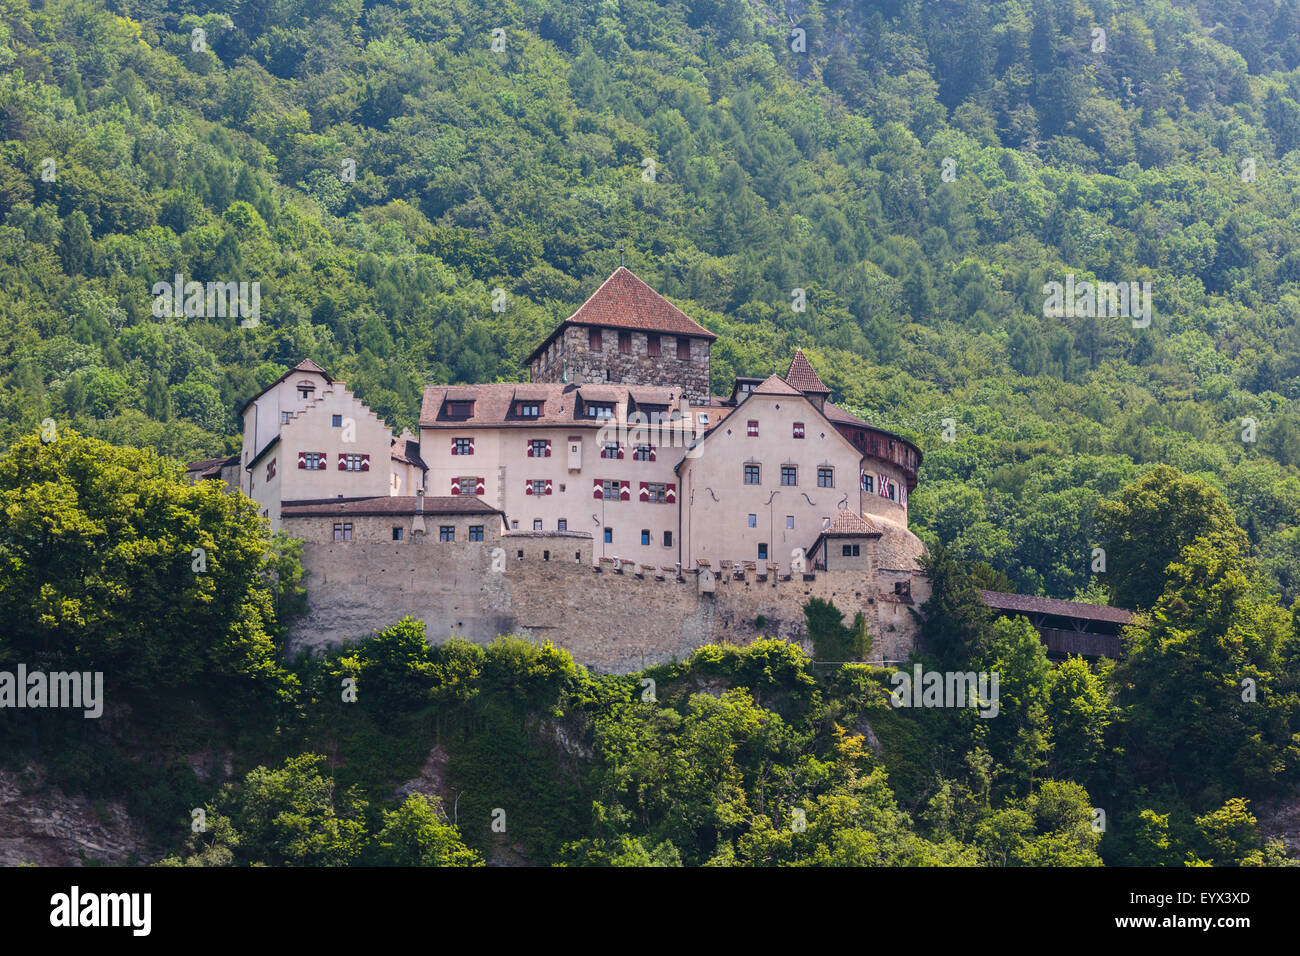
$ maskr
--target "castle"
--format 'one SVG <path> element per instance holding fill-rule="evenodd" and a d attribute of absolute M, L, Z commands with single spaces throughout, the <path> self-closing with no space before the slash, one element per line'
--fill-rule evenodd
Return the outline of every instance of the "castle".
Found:
<path fill-rule="evenodd" d="M 710 394 L 710 351 L 714 336 L 621 266 L 528 356 L 531 382 L 426 387 L 417 435 L 396 434 L 327 370 L 305 359 L 243 407 L 243 444 L 239 455 L 190 465 L 195 478 L 220 478 L 257 502 L 271 526 L 303 539 L 312 613 L 293 627 L 292 644 L 315 647 L 360 637 L 409 613 L 426 620 L 431 637 L 459 634 L 483 641 L 510 631 L 549 636 L 597 669 L 629 669 L 687 653 L 703 643 L 753 632 L 804 640 L 802 606 L 809 596 L 828 597 L 849 615 L 862 611 L 874 636 L 873 659 L 902 660 L 911 648 L 916 623 L 909 609 L 924 599 L 927 582 L 916 561 L 925 548 L 907 528 L 908 495 L 914 488 L 922 454 L 915 445 L 839 409 L 803 352 L 797 350 L 784 376 L 736 379 L 726 398 Z"/>

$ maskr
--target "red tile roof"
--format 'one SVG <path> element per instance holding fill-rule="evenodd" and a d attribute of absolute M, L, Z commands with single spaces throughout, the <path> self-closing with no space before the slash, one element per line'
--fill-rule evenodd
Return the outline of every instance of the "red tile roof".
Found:
<path fill-rule="evenodd" d="M 620 265 L 576 311 L 556 328 L 525 360 L 530 362 L 547 347 L 553 338 L 568 325 L 594 326 L 654 332 L 714 340 L 717 336 L 687 316 L 625 267 Z"/>
<path fill-rule="evenodd" d="M 881 535 L 880 530 L 864 516 L 849 509 L 843 509 L 838 512 L 821 534 L 825 536 L 842 536 Z"/>
<path fill-rule="evenodd" d="M 187 473 L 195 473 L 198 478 L 219 477 L 220 470 L 228 465 L 237 464 L 239 460 L 238 454 L 224 458 L 217 458 L 191 462 L 186 465 Z"/>
<path fill-rule="evenodd" d="M 869 424 L 828 401 L 825 401 L 822 410 L 825 415 L 832 423 L 849 425 L 864 428 L 872 428 Z"/>
<path fill-rule="evenodd" d="M 980 597 L 990 608 L 1001 611 L 1042 614 L 1101 621 L 1120 624 L 1130 624 L 1135 614 L 1127 609 L 1002 592 L 979 590 Z"/>
<path fill-rule="evenodd" d="M 391 458 L 396 461 L 416 466 L 426 471 L 429 470 L 420 455 L 420 446 L 419 441 L 405 436 L 401 438 L 394 440 L 391 447 Z"/>
<path fill-rule="evenodd" d="M 830 391 L 824 384 L 805 356 L 801 349 L 797 349 L 784 378 L 786 382 L 795 388 L 805 393 L 809 392 L 825 394 L 829 395 Z"/>
<path fill-rule="evenodd" d="M 751 394 L 770 395 L 780 395 L 801 396 L 801 392 L 787 383 L 777 375 L 771 375 L 752 390 Z"/>
<path fill-rule="evenodd" d="M 557 426 L 598 428 L 608 423 L 608 419 L 596 419 L 575 414 L 583 402 L 613 402 L 626 408 L 630 397 L 635 407 L 638 397 L 643 401 L 658 398 L 661 402 L 649 402 L 676 407 L 681 397 L 681 389 L 615 384 L 581 385 L 558 383 L 494 383 L 490 384 L 451 386 L 427 386 L 424 393 L 420 419 L 420 427 L 464 428 L 489 426 L 531 428 Z M 542 403 L 541 414 L 536 417 L 520 417 L 514 413 L 521 389 L 527 391 L 527 401 Z M 473 401 L 473 414 L 467 418 L 446 416 L 445 404 L 448 400 Z"/>
<path fill-rule="evenodd" d="M 417 512 L 418 496 L 380 496 L 378 497 L 299 500 L 282 502 L 281 518 L 344 516 L 414 516 Z M 500 514 L 499 510 L 472 496 L 425 496 L 424 515 L 455 514 Z"/>

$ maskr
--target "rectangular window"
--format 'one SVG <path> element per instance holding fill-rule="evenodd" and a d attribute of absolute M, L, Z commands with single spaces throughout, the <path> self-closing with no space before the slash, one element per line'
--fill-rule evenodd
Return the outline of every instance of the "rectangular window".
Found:
<path fill-rule="evenodd" d="M 619 445 L 615 442 L 606 442 L 602 444 L 601 457 L 607 459 L 618 459 Z"/>
<path fill-rule="evenodd" d="M 342 427 L 342 414 L 333 414 L 332 417 L 332 427 Z"/>
<path fill-rule="evenodd" d="M 817 471 L 818 487 L 834 488 L 834 469 L 830 467 L 819 467 Z"/>
<path fill-rule="evenodd" d="M 532 480 L 531 484 L 534 495 L 546 495 L 546 480 Z"/>
<path fill-rule="evenodd" d="M 758 551 L 757 556 L 759 561 L 766 561 L 768 557 L 768 546 L 765 542 L 758 545 Z"/>
<path fill-rule="evenodd" d="M 533 521 L 533 531 L 539 531 L 543 530 L 543 526 L 542 519 L 538 518 Z"/>
<path fill-rule="evenodd" d="M 615 413 L 615 405 L 611 403 L 595 402 L 587 404 L 587 411 L 589 417 L 597 419 L 606 419 L 613 418 Z"/>
<path fill-rule="evenodd" d="M 600 329 L 589 329 L 589 349 L 597 352 L 602 351 L 602 335 Z"/>
<path fill-rule="evenodd" d="M 302 455 L 305 463 L 303 467 L 307 470 L 324 470 L 326 466 L 325 463 L 325 453 L 309 452 Z"/>
<path fill-rule="evenodd" d="M 480 525 L 470 525 L 468 531 L 468 540 L 472 542 L 482 542 L 484 539 L 484 526 Z"/>
<path fill-rule="evenodd" d="M 642 546 L 649 546 L 651 539 L 651 533 L 649 529 L 641 529 L 641 542 Z"/>
<path fill-rule="evenodd" d="M 755 420 L 749 420 L 747 423 L 747 437 L 759 437 L 759 423 Z"/>
<path fill-rule="evenodd" d="M 397 541 L 403 540 L 404 528 L 399 526 L 394 526 L 392 529 L 392 540 Z"/>
<path fill-rule="evenodd" d="M 699 412 L 697 415 L 698 424 L 706 426 L 709 424 L 709 420 L 708 413 L 704 412 Z"/>
<path fill-rule="evenodd" d="M 647 484 L 648 500 L 653 503 L 665 503 L 667 500 L 667 487 L 665 483 L 656 483 L 652 482 Z"/>
<path fill-rule="evenodd" d="M 557 520 L 557 531 L 567 531 L 567 519 L 562 519 Z"/>
<path fill-rule="evenodd" d="M 633 458 L 637 461 L 647 462 L 652 460 L 652 447 L 648 444 L 638 444 Z"/>
<path fill-rule="evenodd" d="M 520 402 L 518 406 L 517 414 L 521 417 L 535 418 L 540 417 L 542 407 L 542 403 L 530 402 Z"/>
<path fill-rule="evenodd" d="M 439 538 L 440 542 L 455 542 L 455 526 L 440 526 Z"/>
<path fill-rule="evenodd" d="M 362 470 L 362 464 L 363 456 L 355 454 L 345 455 L 345 470 L 351 472 L 358 472 Z"/>
<path fill-rule="evenodd" d="M 613 539 L 613 529 L 609 527 L 605 527 L 603 530 L 603 539 L 605 543 L 612 543 Z"/>
<path fill-rule="evenodd" d="M 790 515 L 786 515 L 786 529 L 794 529 L 794 516 Z"/>
<path fill-rule="evenodd" d="M 280 416 L 280 424 L 287 424 L 291 419 L 293 413 L 286 411 L 281 411 Z"/>
<path fill-rule="evenodd" d="M 803 439 L 805 436 L 805 427 L 803 422 L 793 422 L 793 439 Z"/>
<path fill-rule="evenodd" d="M 756 514 L 747 514 L 747 527 L 752 528 L 756 528 Z"/>
<path fill-rule="evenodd" d="M 672 537 L 672 531 L 665 531 L 663 537 L 663 547 L 672 547 L 673 542 Z"/>
<path fill-rule="evenodd" d="M 531 440 L 529 444 L 530 457 L 546 457 L 547 445 L 546 440 Z"/>
<path fill-rule="evenodd" d="M 677 357 L 679 360 L 690 361 L 690 340 L 687 338 L 679 337 L 676 344 L 677 352 Z"/>
<path fill-rule="evenodd" d="M 607 479 L 602 481 L 602 490 L 603 500 L 608 501 L 620 501 L 620 481 Z"/>
<path fill-rule="evenodd" d="M 467 418 L 473 415 L 474 401 L 450 401 L 446 403 L 446 411 L 447 417 L 454 418 Z"/>
<path fill-rule="evenodd" d="M 623 331 L 618 332 L 618 351 L 623 354 L 629 354 L 631 351 L 631 332 Z"/>
<path fill-rule="evenodd" d="M 348 541 L 352 540 L 353 527 L 352 523 L 334 523 L 334 541 Z"/>
<path fill-rule="evenodd" d="M 874 477 L 870 475 L 864 475 L 862 479 L 862 490 L 870 493 L 874 493 Z"/>
<path fill-rule="evenodd" d="M 781 485 L 786 486 L 795 486 L 798 484 L 797 479 L 797 466 L 790 466 L 786 465 L 781 467 Z"/>
<path fill-rule="evenodd" d="M 749 485 L 758 485 L 761 483 L 760 478 L 760 466 L 756 464 L 746 464 L 744 467 L 744 484 Z"/>
<path fill-rule="evenodd" d="M 660 337 L 656 335 L 647 335 L 647 354 L 650 356 L 659 356 L 661 353 L 661 344 Z"/>
<path fill-rule="evenodd" d="M 472 455 L 474 452 L 472 438 L 464 437 L 466 438 L 456 438 L 454 442 L 453 455 Z"/>

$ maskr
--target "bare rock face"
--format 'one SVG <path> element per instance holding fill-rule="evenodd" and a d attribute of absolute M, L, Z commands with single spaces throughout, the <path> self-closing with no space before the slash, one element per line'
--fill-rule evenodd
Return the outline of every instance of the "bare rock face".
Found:
<path fill-rule="evenodd" d="M 121 803 L 92 801 L 82 796 L 68 796 L 58 787 L 47 784 L 40 768 L 29 764 L 21 774 L 0 769 L 0 866 L 36 865 L 41 866 L 80 866 L 90 863 L 125 865 L 153 862 L 162 855 L 162 849 L 150 842 L 143 827 L 129 817 Z"/>

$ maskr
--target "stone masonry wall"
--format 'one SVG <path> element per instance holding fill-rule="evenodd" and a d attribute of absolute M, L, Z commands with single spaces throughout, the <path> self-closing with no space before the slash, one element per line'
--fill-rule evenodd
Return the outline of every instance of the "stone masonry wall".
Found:
<path fill-rule="evenodd" d="M 692 404 L 708 406 L 710 393 L 710 342 L 704 339 L 690 338 L 690 361 L 677 358 L 677 336 L 661 334 L 661 353 L 657 356 L 649 356 L 646 332 L 630 331 L 630 352 L 620 352 L 618 345 L 619 329 L 603 328 L 600 352 L 589 349 L 589 326 L 570 326 L 564 330 L 561 342 L 562 351 L 547 366 L 545 357 L 540 357 L 533 362 L 532 379 L 537 382 L 557 382 L 566 370 L 570 381 L 579 384 L 609 383 L 683 388 L 683 393 Z"/>
<path fill-rule="evenodd" d="M 850 623 L 856 610 L 864 612 L 874 636 L 871 660 L 905 660 L 915 641 L 915 608 L 925 599 L 924 577 L 912 576 L 911 599 L 878 592 L 867 575 L 846 571 L 759 580 L 754 573 L 717 575 L 712 593 L 704 593 L 695 572 L 683 575 L 626 564 L 616 572 L 608 561 L 595 570 L 585 562 L 510 558 L 494 564 L 490 544 L 438 548 L 427 543 L 353 542 L 340 545 L 309 542 L 304 545 L 304 565 L 312 572 L 308 584 L 312 612 L 291 628 L 290 651 L 346 643 L 384 628 L 408 614 L 426 622 L 429 639 L 436 644 L 455 634 L 483 644 L 506 632 L 553 641 L 595 672 L 623 673 L 685 657 L 704 644 L 724 642 L 743 644 L 767 635 L 801 643 L 809 651 L 802 607 L 811 596 L 832 600 Z"/>

